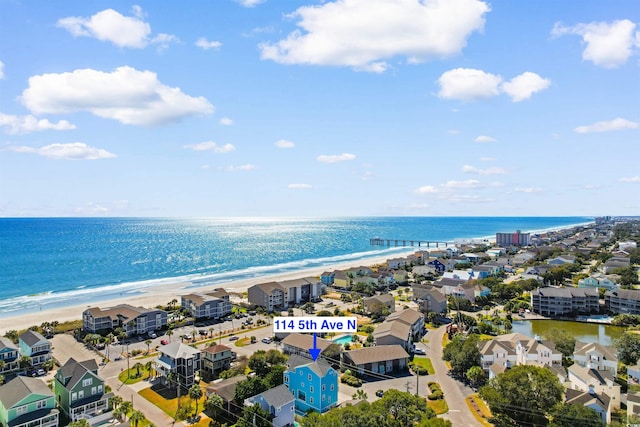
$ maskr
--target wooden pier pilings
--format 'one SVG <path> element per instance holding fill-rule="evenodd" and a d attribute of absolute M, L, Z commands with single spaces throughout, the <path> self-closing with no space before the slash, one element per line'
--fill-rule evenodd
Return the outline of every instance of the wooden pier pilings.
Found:
<path fill-rule="evenodd" d="M 389 246 L 387 247 L 396 246 L 394 247 L 403 246 L 415 246 L 419 247 L 426 246 L 426 248 L 430 248 L 432 244 L 437 248 L 443 245 L 446 247 L 451 243 L 449 242 L 436 241 L 420 240 L 398 239 L 390 239 L 375 237 L 370 239 L 370 245 L 375 246 Z"/>

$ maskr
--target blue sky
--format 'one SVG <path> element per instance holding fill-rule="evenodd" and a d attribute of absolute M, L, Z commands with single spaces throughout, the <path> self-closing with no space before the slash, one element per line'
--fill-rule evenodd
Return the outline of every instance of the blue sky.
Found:
<path fill-rule="evenodd" d="M 0 216 L 199 216 L 504 215 L 638 215 L 640 211 L 640 12 L 637 0 L 605 1 L 356 0 L 159 2 L 53 0 L 44 2 L 0 0 Z"/>

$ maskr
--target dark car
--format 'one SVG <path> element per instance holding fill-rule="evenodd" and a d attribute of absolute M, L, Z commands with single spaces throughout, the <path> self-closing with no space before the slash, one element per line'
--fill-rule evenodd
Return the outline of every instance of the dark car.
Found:
<path fill-rule="evenodd" d="M 236 336 L 233 336 L 229 338 L 229 341 L 234 341 L 240 339 Z"/>
<path fill-rule="evenodd" d="M 377 390 L 375 394 L 376 394 L 377 397 L 382 397 L 384 393 L 384 391 L 380 389 L 378 390 Z"/>

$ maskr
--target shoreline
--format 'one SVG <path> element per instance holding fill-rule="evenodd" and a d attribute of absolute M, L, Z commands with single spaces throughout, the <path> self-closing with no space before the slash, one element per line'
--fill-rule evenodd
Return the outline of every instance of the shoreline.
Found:
<path fill-rule="evenodd" d="M 325 271 L 330 271 L 355 267 L 362 265 L 372 266 L 382 264 L 392 257 L 386 256 L 381 256 L 364 260 L 360 263 L 352 261 L 294 271 L 262 275 L 258 277 L 236 280 L 228 282 L 195 287 L 188 281 L 157 285 L 146 288 L 139 294 L 127 297 L 108 299 L 92 305 L 83 304 L 46 309 L 41 311 L 0 318 L 0 335 L 4 335 L 8 330 L 21 330 L 35 325 L 39 326 L 46 321 L 56 320 L 60 322 L 77 320 L 81 320 L 83 311 L 90 307 L 110 307 L 120 304 L 127 304 L 150 308 L 161 304 L 164 305 L 172 299 L 191 293 L 202 293 L 210 291 L 216 288 L 222 288 L 231 294 L 240 294 L 247 291 L 252 285 L 272 281 L 280 281 L 319 276 Z M 418 249 L 414 247 L 414 250 L 393 254 L 393 257 L 402 257 L 413 253 Z"/>

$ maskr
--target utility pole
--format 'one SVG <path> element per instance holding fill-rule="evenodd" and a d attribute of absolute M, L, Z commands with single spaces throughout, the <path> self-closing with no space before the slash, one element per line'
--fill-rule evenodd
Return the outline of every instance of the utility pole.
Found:
<path fill-rule="evenodd" d="M 412 386 L 410 382 L 408 380 L 406 383 L 406 392 L 409 393 L 409 391 Z"/>

